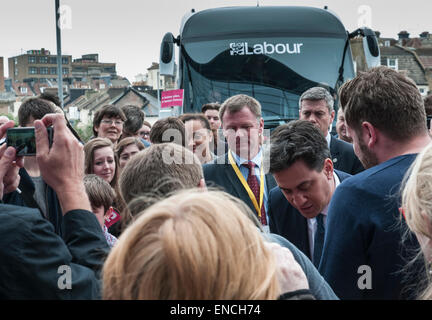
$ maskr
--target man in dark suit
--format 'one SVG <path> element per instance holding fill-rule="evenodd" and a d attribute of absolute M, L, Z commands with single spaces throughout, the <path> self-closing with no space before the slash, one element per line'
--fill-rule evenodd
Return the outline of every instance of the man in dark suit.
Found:
<path fill-rule="evenodd" d="M 277 185 L 270 174 L 265 174 L 264 166 L 265 158 L 263 154 L 262 141 L 262 137 L 264 126 L 264 122 L 261 116 L 261 104 L 255 99 L 246 95 L 236 95 L 226 100 L 222 105 L 220 111 L 220 118 L 222 122 L 223 133 L 227 140 L 229 149 L 228 153 L 203 166 L 204 176 L 208 187 L 222 187 L 225 191 L 242 200 L 255 212 L 266 229 L 268 229 L 267 200 L 269 190 Z"/>
<path fill-rule="evenodd" d="M 335 169 L 354 175 L 364 170 L 363 166 L 355 154 L 352 145 L 346 142 L 333 137 L 329 132 L 329 129 L 335 117 L 334 104 L 334 99 L 326 89 L 321 87 L 313 87 L 304 92 L 300 98 L 299 103 L 299 118 L 302 120 L 306 120 L 312 123 L 318 127 L 326 139 L 330 149 L 331 157 Z"/>
<path fill-rule="evenodd" d="M 327 208 L 334 191 L 341 181 L 351 176 L 343 172 L 334 170 L 326 140 L 317 127 L 308 121 L 298 120 L 279 127 L 271 135 L 270 170 L 279 186 L 271 190 L 269 197 L 269 207 L 270 231 L 283 236 L 294 244 L 317 265 L 321 256 L 321 252 L 327 217 Z"/>

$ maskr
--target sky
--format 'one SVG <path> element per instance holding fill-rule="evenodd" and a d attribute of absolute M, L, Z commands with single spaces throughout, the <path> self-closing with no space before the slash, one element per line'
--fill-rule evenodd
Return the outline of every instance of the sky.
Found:
<path fill-rule="evenodd" d="M 145 74 L 153 62 L 158 62 L 161 40 L 166 32 L 172 32 L 174 36 L 178 35 L 182 17 L 193 8 L 198 11 L 210 8 L 232 6 L 257 6 L 257 0 L 127 0 L 116 1 L 95 0 L 59 0 L 69 14 L 62 21 L 62 54 L 70 54 L 74 59 L 89 53 L 99 53 L 99 62 L 116 62 L 117 74 L 126 77 L 132 82 L 137 74 Z M 363 24 L 381 32 L 381 37 L 391 37 L 397 39 L 397 34 L 402 30 L 408 31 L 412 37 L 417 37 L 423 31 L 432 32 L 432 19 L 429 15 L 432 11 L 432 0 L 412 0 L 408 1 L 394 0 L 377 0 L 373 1 L 359 0 L 296 1 L 292 0 L 258 0 L 260 6 L 291 5 L 309 6 L 322 8 L 326 5 L 337 14 L 348 31 L 353 31 Z M 8 76 L 7 58 L 24 53 L 28 50 L 46 48 L 56 55 L 55 0 L 0 0 L 0 54 L 5 60 L 5 75 Z"/>

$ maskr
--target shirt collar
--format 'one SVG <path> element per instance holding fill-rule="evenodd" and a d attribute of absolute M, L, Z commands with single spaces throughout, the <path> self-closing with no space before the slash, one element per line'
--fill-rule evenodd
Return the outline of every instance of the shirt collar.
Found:
<path fill-rule="evenodd" d="M 335 184 L 335 190 L 340 183 L 340 180 L 336 173 L 335 172 L 334 170 L 333 173 Z M 330 202 L 323 210 L 321 213 L 325 216 L 327 216 L 329 206 Z"/>
<path fill-rule="evenodd" d="M 230 151 L 238 167 L 242 166 L 241 165 L 250 161 L 254 163 L 256 167 L 260 168 L 261 164 L 261 160 L 262 148 L 260 148 L 258 154 L 252 159 L 251 160 L 245 159 L 242 158 L 235 153 L 231 151 Z"/>
<path fill-rule="evenodd" d="M 331 136 L 329 132 L 327 132 L 326 140 L 327 140 L 328 147 L 330 148 Z"/>

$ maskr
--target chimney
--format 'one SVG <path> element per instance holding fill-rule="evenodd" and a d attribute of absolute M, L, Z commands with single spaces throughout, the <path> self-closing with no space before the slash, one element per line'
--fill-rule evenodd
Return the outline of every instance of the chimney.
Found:
<path fill-rule="evenodd" d="M 423 32 L 419 35 L 421 39 L 427 39 L 429 34 L 429 32 L 425 31 Z"/>
<path fill-rule="evenodd" d="M 0 93 L 3 92 L 5 92 L 4 77 L 4 61 L 3 57 L 0 57 Z"/>
<path fill-rule="evenodd" d="M 406 31 L 401 31 L 399 34 L 398 32 L 399 40 L 404 39 L 409 39 L 409 35 L 411 35 Z"/>

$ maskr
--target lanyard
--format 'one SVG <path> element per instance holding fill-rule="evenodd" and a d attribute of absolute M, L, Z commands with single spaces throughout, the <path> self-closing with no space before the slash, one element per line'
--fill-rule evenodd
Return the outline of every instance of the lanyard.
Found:
<path fill-rule="evenodd" d="M 263 202 L 264 184 L 263 166 L 261 164 L 260 173 L 260 200 L 259 198 L 260 203 L 259 206 L 256 198 L 254 194 L 250 188 L 247 182 L 241 173 L 239 169 L 232 156 L 231 152 L 228 152 L 228 155 L 229 161 L 235 172 L 238 178 L 247 192 L 257 212 L 259 217 L 261 218 L 261 210 Z"/>

